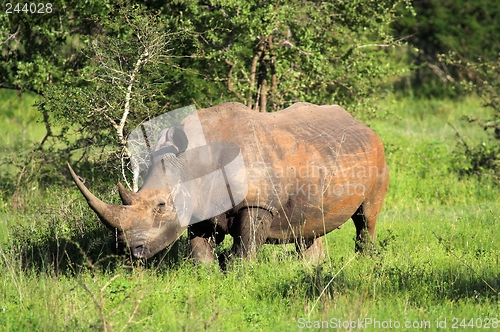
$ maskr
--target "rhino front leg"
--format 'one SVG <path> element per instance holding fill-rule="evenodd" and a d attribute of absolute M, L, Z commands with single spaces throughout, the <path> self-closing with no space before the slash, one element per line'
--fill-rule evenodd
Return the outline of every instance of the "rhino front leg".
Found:
<path fill-rule="evenodd" d="M 224 234 L 217 232 L 216 233 L 216 229 L 213 225 L 203 222 L 190 226 L 189 232 L 189 236 L 191 249 L 190 256 L 197 261 L 206 264 L 210 264 L 215 263 L 214 253 L 215 247 L 218 244 L 224 239 Z"/>
<path fill-rule="evenodd" d="M 195 260 L 205 264 L 210 264 L 215 263 L 214 254 L 214 247 L 213 242 L 211 238 L 197 237 L 192 237 L 190 241 L 191 250 L 190 255 Z"/>
<path fill-rule="evenodd" d="M 264 209 L 258 208 L 245 208 L 239 212 L 238 218 L 234 224 L 231 234 L 234 239 L 232 250 L 231 250 L 234 255 L 245 258 L 253 258 L 257 253 L 261 245 L 266 241 L 271 223 L 272 219 L 272 216 L 270 212 Z"/>

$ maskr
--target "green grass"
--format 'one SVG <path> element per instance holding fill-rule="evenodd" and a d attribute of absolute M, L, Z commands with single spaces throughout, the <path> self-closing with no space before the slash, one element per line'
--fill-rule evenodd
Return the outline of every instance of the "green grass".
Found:
<path fill-rule="evenodd" d="M 73 187 L 20 188 L 15 197 L 0 196 L 0 330 L 12 331 L 25 330 L 49 331 L 60 330 L 109 330 L 193 331 L 204 330 L 240 331 L 295 330 L 306 324 L 327 324 L 334 329 L 344 330 L 341 324 L 366 319 L 378 320 L 379 324 L 399 323 L 403 331 L 406 323 L 435 328 L 438 320 L 450 330 L 454 322 L 459 328 L 462 320 L 486 323 L 489 318 L 492 331 L 500 318 L 500 255 L 499 188 L 492 178 L 459 178 L 452 169 L 456 135 L 449 122 L 470 139 L 481 139 L 485 133 L 479 128 L 465 125 L 459 121 L 461 115 L 485 112 L 474 97 L 460 102 L 433 100 L 404 100 L 383 102 L 394 113 L 387 119 L 370 121 L 385 143 L 391 175 L 390 189 L 377 226 L 377 249 L 369 256 L 354 255 L 354 227 L 351 222 L 325 237 L 327 259 L 318 265 L 309 264 L 297 258 L 292 246 L 264 246 L 254 261 L 233 261 L 225 273 L 214 266 L 198 266 L 188 260 L 186 236 L 162 261 L 160 255 L 147 264 L 107 255 L 107 231 L 97 223 L 96 218 Z M 27 120 L 36 117 L 32 110 L 4 116 L 0 114 L 1 131 L 7 123 L 25 123 L 24 127 L 12 125 L 11 138 L 22 137 L 23 132 L 38 131 L 41 125 Z M 106 200 L 117 199 L 116 187 L 100 194 Z M 376 330 L 374 324 L 363 326 L 368 330 Z"/>
<path fill-rule="evenodd" d="M 19 95 L 17 91 L 0 89 L 0 146 L 14 145 L 21 140 L 29 140 L 40 141 L 45 134 L 44 126 L 40 123 L 41 119 L 40 114 L 36 112 L 34 105 L 36 101 L 40 99 L 35 94 L 26 93 Z"/>

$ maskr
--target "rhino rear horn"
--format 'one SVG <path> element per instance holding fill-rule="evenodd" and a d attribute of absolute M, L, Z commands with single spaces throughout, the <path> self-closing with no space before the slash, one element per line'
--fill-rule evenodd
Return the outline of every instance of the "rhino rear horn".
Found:
<path fill-rule="evenodd" d="M 71 174 L 73 180 L 83 195 L 86 199 L 88 204 L 95 212 L 106 227 L 113 230 L 113 229 L 117 228 L 122 230 L 126 228 L 121 222 L 124 206 L 106 204 L 92 194 L 86 187 L 75 173 L 68 162 L 68 167 Z"/>
<path fill-rule="evenodd" d="M 118 183 L 118 188 L 119 194 L 123 204 L 126 205 L 131 205 L 134 200 L 138 200 L 139 198 L 139 196 L 134 192 L 127 189 L 120 183 Z"/>

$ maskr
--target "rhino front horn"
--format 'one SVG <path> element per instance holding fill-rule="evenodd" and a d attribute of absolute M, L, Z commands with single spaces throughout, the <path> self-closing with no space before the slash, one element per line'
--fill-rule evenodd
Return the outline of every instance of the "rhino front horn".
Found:
<path fill-rule="evenodd" d="M 124 230 L 126 228 L 121 221 L 124 207 L 123 206 L 107 204 L 103 202 L 92 194 L 81 181 L 68 163 L 68 167 L 71 174 L 73 180 L 83 195 L 86 199 L 88 204 L 97 215 L 106 227 L 112 230 L 116 228 Z"/>

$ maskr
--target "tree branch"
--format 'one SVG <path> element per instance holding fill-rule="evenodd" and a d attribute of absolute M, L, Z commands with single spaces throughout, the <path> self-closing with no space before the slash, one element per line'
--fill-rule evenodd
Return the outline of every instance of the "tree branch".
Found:
<path fill-rule="evenodd" d="M 6 44 L 8 42 L 13 39 L 17 38 L 18 33 L 19 34 L 21 26 L 19 24 L 16 31 L 16 32 L 10 35 L 5 41 L 1 42 L 0 41 L 0 45 Z"/>
<path fill-rule="evenodd" d="M 259 107 L 259 111 L 262 112 L 266 112 L 267 102 L 267 79 L 265 78 L 263 79 L 262 79 L 260 87 L 261 94 L 261 98 Z"/>
<path fill-rule="evenodd" d="M 454 125 L 449 122 L 446 123 L 455 131 L 457 136 L 463 145 L 466 149 L 467 150 L 469 150 L 469 146 L 468 145 L 461 135 L 460 133 Z"/>
<path fill-rule="evenodd" d="M 38 108 L 42 110 L 43 121 L 44 125 L 45 123 L 46 133 L 39 145 L 39 150 L 42 150 L 44 144 L 48 138 L 49 137 L 52 135 L 52 131 L 51 129 L 49 116 L 45 108 L 41 105 L 42 106 Z"/>
<path fill-rule="evenodd" d="M 450 75 L 436 65 L 437 64 L 432 63 L 432 59 L 431 57 L 427 55 L 426 58 L 427 58 L 426 65 L 440 78 L 442 82 L 446 83 L 449 82 L 456 85 L 457 83 Z"/>
<path fill-rule="evenodd" d="M 265 44 L 266 43 L 261 40 L 258 45 L 258 50 L 254 56 L 252 60 L 252 64 L 250 74 L 250 85 L 249 92 L 247 98 L 247 107 L 252 108 L 253 91 L 255 86 L 255 80 L 257 68 L 257 64 L 262 55 L 263 52 L 265 48 Z"/>
<path fill-rule="evenodd" d="M 227 80 L 227 87 L 228 91 L 235 94 L 238 99 L 243 100 L 244 100 L 244 97 L 239 93 L 235 91 L 231 81 L 231 79 L 234 67 L 235 67 L 235 63 L 232 62 L 226 59 L 225 61 L 230 67 Z"/>
<path fill-rule="evenodd" d="M 256 104 L 255 108 L 261 112 L 266 112 L 267 104 L 267 73 L 268 61 L 266 58 L 266 48 L 268 48 L 268 41 L 266 37 L 266 41 L 262 45 L 260 56 L 258 84 L 260 94 L 260 103 Z"/>
<path fill-rule="evenodd" d="M 277 78 L 275 64 L 276 58 L 276 54 L 272 51 L 274 51 L 274 47 L 272 39 L 272 36 L 269 36 L 268 41 L 268 43 L 270 51 L 270 59 L 271 79 L 271 86 L 269 92 L 270 95 L 273 95 L 277 88 Z"/>
<path fill-rule="evenodd" d="M 127 92 L 125 97 L 125 101 L 124 112 L 120 121 L 120 123 L 116 129 L 118 137 L 120 141 L 127 153 L 127 156 L 130 157 L 130 153 L 126 147 L 127 141 L 124 137 L 123 130 L 128 116 L 130 112 L 130 102 L 132 98 L 132 88 L 135 83 L 137 75 L 142 66 L 148 61 L 149 55 L 148 50 L 144 50 L 146 51 L 141 55 L 137 61 L 131 74 L 130 75 L 130 79 L 129 84 L 127 87 Z"/>
<path fill-rule="evenodd" d="M 389 47 L 397 44 L 398 43 L 414 36 L 416 34 L 412 34 L 407 36 L 406 36 L 396 39 L 389 43 L 381 44 L 374 43 L 370 44 L 361 45 L 356 47 L 356 49 L 359 49 L 369 47 Z"/>
<path fill-rule="evenodd" d="M 119 130 L 119 126 L 118 125 L 111 117 L 106 114 L 106 112 L 103 112 L 104 117 L 108 120 L 109 120 L 111 124 L 117 131 Z"/>

